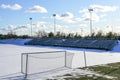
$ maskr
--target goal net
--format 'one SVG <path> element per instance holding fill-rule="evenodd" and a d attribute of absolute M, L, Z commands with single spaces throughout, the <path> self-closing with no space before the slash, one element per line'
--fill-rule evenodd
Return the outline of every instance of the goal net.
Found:
<path fill-rule="evenodd" d="M 71 68 L 72 61 L 73 55 L 74 54 L 69 52 L 63 51 L 54 51 L 50 52 L 43 52 L 29 53 L 22 53 L 21 58 L 21 72 L 24 74 L 31 74 L 43 72 L 50 71 L 58 68 L 65 67 Z"/>

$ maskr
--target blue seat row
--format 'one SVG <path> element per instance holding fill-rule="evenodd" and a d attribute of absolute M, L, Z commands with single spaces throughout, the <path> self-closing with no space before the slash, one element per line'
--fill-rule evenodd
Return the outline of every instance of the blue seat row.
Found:
<path fill-rule="evenodd" d="M 24 44 L 29 45 L 36 45 L 49 46 L 53 46 L 68 47 L 83 48 L 87 48 L 98 49 L 102 49 L 109 50 L 113 48 L 117 43 L 117 40 L 99 40 L 85 39 L 59 39 L 47 38 L 44 38 L 40 39 L 33 39 L 30 41 Z"/>

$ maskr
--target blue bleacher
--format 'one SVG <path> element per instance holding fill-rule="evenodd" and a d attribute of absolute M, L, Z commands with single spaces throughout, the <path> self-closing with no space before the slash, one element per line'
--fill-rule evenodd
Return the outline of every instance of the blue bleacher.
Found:
<path fill-rule="evenodd" d="M 98 49 L 110 50 L 111 49 L 117 44 L 117 40 L 98 40 L 84 39 L 59 39 L 47 38 L 44 38 L 40 39 L 34 39 L 24 44 L 29 45 L 36 45 L 49 46 L 53 46 L 68 47 L 83 48 Z"/>

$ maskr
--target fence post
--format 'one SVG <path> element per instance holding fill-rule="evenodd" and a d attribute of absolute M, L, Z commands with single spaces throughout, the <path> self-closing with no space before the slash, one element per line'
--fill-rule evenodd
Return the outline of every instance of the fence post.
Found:
<path fill-rule="evenodd" d="M 65 67 L 67 67 L 66 63 L 67 64 L 67 63 L 66 60 L 67 62 L 66 58 L 67 60 L 66 56 L 67 58 L 67 52 L 65 50 Z"/>
<path fill-rule="evenodd" d="M 87 67 L 86 56 L 85 49 L 84 51 L 84 56 L 85 68 Z"/>

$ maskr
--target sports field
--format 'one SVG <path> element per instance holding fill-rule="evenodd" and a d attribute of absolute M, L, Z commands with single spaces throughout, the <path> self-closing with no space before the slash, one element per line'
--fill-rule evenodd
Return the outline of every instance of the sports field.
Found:
<path fill-rule="evenodd" d="M 120 62 L 120 44 L 119 44 L 111 51 L 98 50 L 88 49 L 71 48 L 55 47 L 49 47 L 45 46 L 47 47 L 39 46 L 26 46 L 22 44 L 28 40 L 20 39 L 18 39 L 18 41 L 17 39 L 15 43 L 15 40 L 7 40 L 9 41 L 4 40 L 3 42 L 9 42 L 5 44 L 0 44 L 0 79 L 4 79 L 3 80 L 6 78 L 9 78 L 13 76 L 18 76 L 22 75 L 21 72 L 21 53 L 39 52 L 54 51 L 65 51 L 65 50 L 69 52 L 74 53 L 73 59 L 72 62 L 72 68 L 76 68 L 83 67 L 85 66 L 84 57 L 84 50 L 86 54 L 86 62 L 87 66 L 97 65 L 102 64 L 112 63 L 116 62 Z M 60 72 L 56 73 L 51 74 L 51 73 L 47 75 L 43 76 L 43 75 L 42 73 L 42 77 L 38 77 L 41 78 L 47 77 L 47 78 L 57 75 L 55 74 L 60 74 L 58 73 Z"/>

